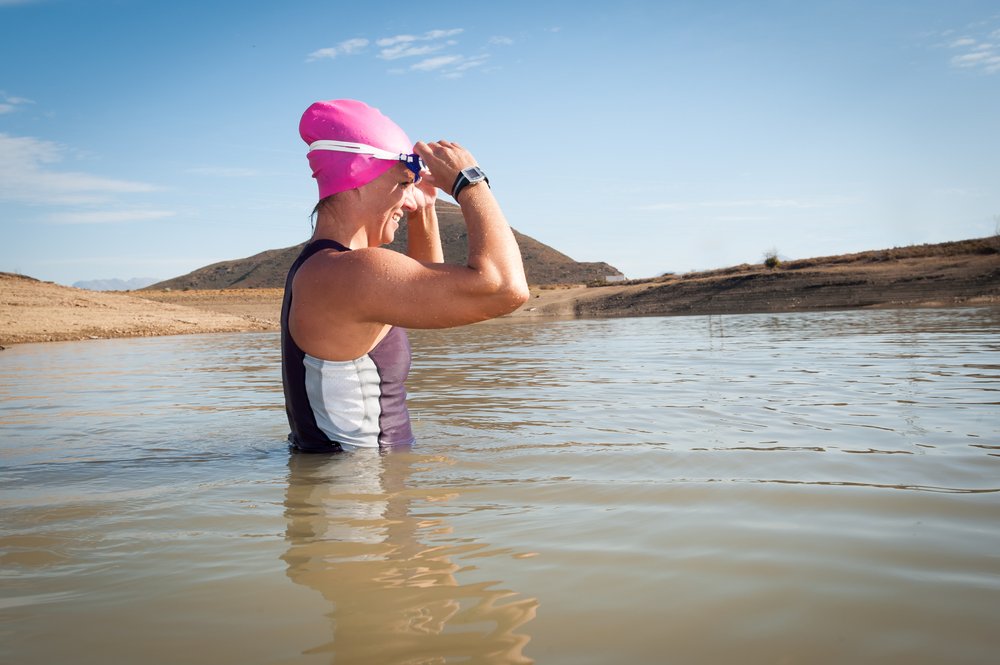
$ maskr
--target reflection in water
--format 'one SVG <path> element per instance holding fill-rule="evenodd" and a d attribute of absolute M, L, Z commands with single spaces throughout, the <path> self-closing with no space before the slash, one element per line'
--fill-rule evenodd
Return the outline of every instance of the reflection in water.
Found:
<path fill-rule="evenodd" d="M 997 662 L 1000 607 L 1000 473 L 1000 308 L 532 322 L 503 321 L 451 330 L 415 332 L 410 390 L 417 454 L 288 458 L 275 334 L 135 339 L 18 346 L 0 353 L 0 661 L 22 665 L 133 663 L 340 663 L 543 662 L 547 665 L 682 663 L 886 663 L 974 665 Z"/>
<path fill-rule="evenodd" d="M 284 556 L 288 575 L 295 583 L 314 589 L 333 604 L 331 641 L 308 649 L 309 654 L 332 652 L 337 663 L 435 663 L 457 658 L 483 663 L 532 663 L 522 652 L 530 637 L 514 632 L 534 617 L 538 603 L 534 598 L 509 600 L 515 593 L 491 588 L 494 582 L 463 584 L 457 578 L 464 568 L 453 559 L 470 549 L 480 550 L 481 545 L 458 547 L 421 542 L 427 538 L 450 531 L 438 515 L 420 516 L 413 505 L 449 499 L 448 495 L 435 496 L 431 490 L 423 492 L 409 479 L 419 457 L 407 451 L 381 455 L 349 454 L 331 456 L 291 455 L 285 504 L 288 549 Z"/>

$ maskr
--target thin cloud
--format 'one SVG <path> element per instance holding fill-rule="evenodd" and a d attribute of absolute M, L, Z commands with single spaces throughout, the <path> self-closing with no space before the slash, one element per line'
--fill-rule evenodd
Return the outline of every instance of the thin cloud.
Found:
<path fill-rule="evenodd" d="M 468 57 L 459 55 L 430 58 L 411 65 L 411 69 L 416 71 L 437 72 L 446 78 L 460 78 L 466 71 L 484 65 L 490 56 L 485 54 L 480 56 Z"/>
<path fill-rule="evenodd" d="M 352 54 L 364 49 L 368 44 L 368 39 L 358 38 L 356 39 L 352 39 L 341 43 L 339 47 L 344 54 Z"/>
<path fill-rule="evenodd" d="M 449 67 L 443 74 L 446 78 L 459 78 L 463 76 L 466 71 L 483 66 L 488 61 L 489 55 L 481 55 L 470 58 L 464 58 L 459 62 Z"/>
<path fill-rule="evenodd" d="M 333 59 L 341 55 L 352 55 L 362 51 L 369 45 L 369 40 L 362 38 L 353 38 L 341 42 L 335 46 L 319 49 L 309 54 L 306 61 L 310 62 L 323 59 Z"/>
<path fill-rule="evenodd" d="M 33 104 L 34 101 L 26 98 L 8 95 L 0 90 L 0 114 L 11 113 L 19 109 L 18 107 L 28 104 Z"/>
<path fill-rule="evenodd" d="M 457 35 L 465 31 L 463 28 L 457 28 L 445 30 L 437 29 L 428 31 L 423 34 L 418 36 L 405 34 L 381 38 L 376 41 L 376 45 L 383 48 L 403 44 L 411 43 L 417 41 L 430 41 L 443 39 Z"/>
<path fill-rule="evenodd" d="M 427 32 L 424 37 L 427 39 L 437 39 L 457 35 L 462 33 L 465 29 L 459 28 L 444 30 L 432 30 Z"/>
<path fill-rule="evenodd" d="M 401 44 L 385 49 L 381 51 L 378 57 L 383 59 L 390 60 L 409 57 L 416 57 L 436 52 L 446 47 L 445 44 L 417 46 L 412 46 L 405 44 Z"/>
<path fill-rule="evenodd" d="M 418 39 L 417 37 L 410 35 L 399 35 L 389 38 L 380 38 L 375 42 L 378 47 L 390 47 L 395 45 L 412 43 Z"/>
<path fill-rule="evenodd" d="M 61 224 L 99 224 L 137 222 L 161 219 L 174 216 L 175 212 L 160 210 L 101 210 L 97 211 L 78 211 L 52 214 L 47 219 L 50 223 Z"/>
<path fill-rule="evenodd" d="M 55 143 L 30 137 L 18 137 L 0 133 L 0 200 L 37 204 L 89 204 L 106 202 L 121 194 L 152 192 L 159 188 L 147 183 L 109 178 L 79 172 L 54 170 L 51 165 L 60 162 L 66 147 Z"/>
<path fill-rule="evenodd" d="M 405 34 L 377 39 L 375 44 L 382 49 L 377 57 L 387 60 L 392 60 L 407 57 L 417 57 L 431 53 L 456 44 L 454 40 L 447 40 L 448 38 L 462 33 L 465 29 L 458 28 L 446 30 L 432 30 L 420 35 L 411 35 Z M 440 42 L 446 40 L 442 43 L 435 43 L 416 45 L 417 42 Z"/>
<path fill-rule="evenodd" d="M 955 39 L 950 40 L 947 44 L 947 48 L 957 52 L 948 60 L 952 67 L 963 69 L 979 71 L 990 75 L 1000 72 L 1000 47 L 993 41 L 985 41 L 1000 39 L 1000 29 L 988 29 L 984 21 L 969 27 L 981 29 L 968 32 Z M 985 35 L 975 34 L 978 32 L 986 33 Z"/>
<path fill-rule="evenodd" d="M 376 58 L 389 61 L 416 60 L 388 69 L 388 73 L 398 75 L 410 72 L 432 73 L 444 78 L 460 78 L 468 71 L 483 67 L 488 61 L 490 53 L 482 53 L 473 56 L 446 52 L 459 44 L 454 38 L 464 32 L 463 28 L 429 30 L 421 34 L 401 34 L 382 37 L 371 41 L 359 38 L 340 43 L 336 46 L 317 50 L 308 56 L 307 61 L 335 58 L 341 55 L 358 53 L 370 44 L 379 48 Z M 490 45 L 511 45 L 515 41 L 508 37 L 494 36 L 489 39 Z"/>
<path fill-rule="evenodd" d="M 419 71 L 433 71 L 460 61 L 462 60 L 462 56 L 441 56 L 430 58 L 414 64 L 409 68 Z"/>

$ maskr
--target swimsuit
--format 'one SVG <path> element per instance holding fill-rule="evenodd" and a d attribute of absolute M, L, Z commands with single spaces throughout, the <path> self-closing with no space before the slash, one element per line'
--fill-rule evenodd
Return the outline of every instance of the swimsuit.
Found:
<path fill-rule="evenodd" d="M 289 332 L 288 322 L 292 298 L 292 282 L 297 271 L 306 260 L 321 250 L 351 251 L 335 241 L 322 239 L 307 244 L 290 268 L 286 281 L 281 318 L 282 373 L 286 412 L 291 432 L 288 437 L 291 448 L 307 452 L 329 452 L 386 446 L 410 445 L 414 442 L 406 402 L 405 380 L 410 368 L 410 346 L 405 330 L 394 326 L 372 350 L 357 359 L 345 361 L 331 361 L 310 356 L 300 349 Z"/>

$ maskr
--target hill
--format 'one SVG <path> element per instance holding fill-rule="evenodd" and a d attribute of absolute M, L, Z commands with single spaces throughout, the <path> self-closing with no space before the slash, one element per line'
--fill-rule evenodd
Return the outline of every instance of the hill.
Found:
<path fill-rule="evenodd" d="M 604 262 L 579 262 L 531 237 L 514 230 L 525 267 L 527 279 L 530 285 L 582 283 L 598 280 L 603 281 L 606 276 L 623 276 L 619 270 Z M 458 205 L 440 202 L 436 206 L 439 219 L 439 226 L 446 263 L 462 265 L 467 262 L 467 243 L 466 228 Z M 389 247 L 405 253 L 407 238 L 407 228 L 404 223 L 397 232 L 395 240 Z"/>
<path fill-rule="evenodd" d="M 290 247 L 266 251 L 246 258 L 212 264 L 178 277 L 163 281 L 146 287 L 151 290 L 176 289 L 282 288 L 289 267 L 303 247 L 304 243 Z M 520 247 L 529 284 L 536 285 L 564 283 L 582 283 L 622 275 L 619 270 L 603 262 L 579 262 L 532 238 L 515 230 L 514 233 Z M 457 205 L 439 201 L 437 207 L 442 244 L 446 262 L 461 265 L 467 262 L 467 243 L 466 228 Z M 402 223 L 390 250 L 405 251 L 407 236 L 406 223 Z"/>
<path fill-rule="evenodd" d="M 773 269 L 761 264 L 747 265 L 683 275 L 674 275 L 628 283 L 620 287 L 593 288 L 564 308 L 562 313 L 578 316 L 618 316 L 726 314 L 890 307 L 984 305 L 1000 303 L 1000 236 L 970 240 L 913 246 L 783 262 Z"/>

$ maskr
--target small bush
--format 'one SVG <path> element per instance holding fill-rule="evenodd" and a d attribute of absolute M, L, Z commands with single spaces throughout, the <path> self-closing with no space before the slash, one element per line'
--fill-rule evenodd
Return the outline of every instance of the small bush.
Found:
<path fill-rule="evenodd" d="M 778 253 L 778 251 L 774 248 L 767 250 L 764 254 L 763 264 L 769 269 L 774 269 L 780 267 L 781 263 Z"/>

